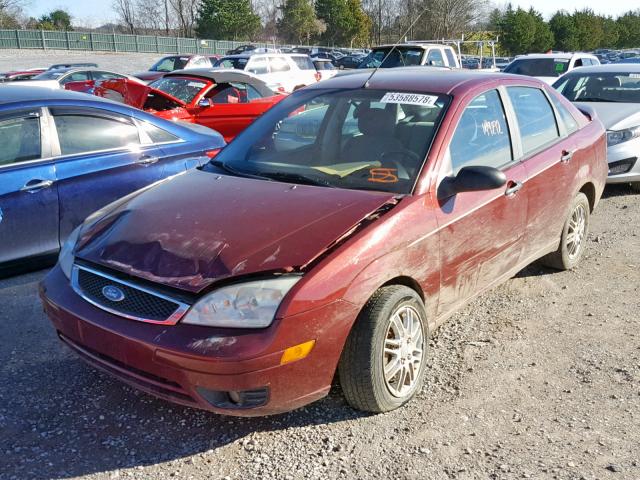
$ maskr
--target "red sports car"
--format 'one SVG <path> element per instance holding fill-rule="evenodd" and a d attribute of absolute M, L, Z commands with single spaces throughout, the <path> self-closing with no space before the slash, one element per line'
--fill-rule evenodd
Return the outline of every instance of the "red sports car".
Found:
<path fill-rule="evenodd" d="M 199 124 L 213 129 L 222 134 L 227 142 L 231 140 L 265 111 L 285 97 L 272 91 L 262 80 L 248 73 L 229 70 L 193 70 L 172 72 L 148 85 L 122 79 L 103 81 L 94 89 L 96 95 L 125 103 L 170 120 L 180 120 Z"/>

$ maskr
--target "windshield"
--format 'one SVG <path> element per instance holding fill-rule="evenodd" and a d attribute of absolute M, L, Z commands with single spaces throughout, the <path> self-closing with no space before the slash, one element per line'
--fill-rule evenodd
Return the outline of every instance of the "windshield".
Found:
<path fill-rule="evenodd" d="M 610 72 L 602 73 L 576 74 L 567 76 L 562 79 L 557 81 L 554 87 L 568 99 L 573 102 L 608 102 L 631 103 L 640 103 L 640 73 L 620 73 Z"/>
<path fill-rule="evenodd" d="M 366 56 L 357 68 L 391 68 L 404 66 L 421 65 L 421 61 L 424 51 L 422 48 L 409 48 L 403 47 L 401 48 L 395 47 L 392 52 L 390 47 L 376 49 Z"/>
<path fill-rule="evenodd" d="M 528 59 L 516 59 L 505 68 L 503 72 L 508 73 L 531 76 L 538 77 L 558 77 L 568 70 L 569 63 L 569 59 L 540 58 Z"/>
<path fill-rule="evenodd" d="M 423 164 L 448 102 L 448 97 L 435 94 L 359 89 L 340 90 L 304 89 L 293 94 L 268 111 L 242 133 L 217 156 L 204 170 L 219 172 L 221 168 L 236 174 L 278 181 L 351 189 L 373 190 L 410 194 Z"/>
<path fill-rule="evenodd" d="M 223 58 L 217 61 L 214 65 L 214 67 L 228 68 L 233 69 L 244 70 L 247 64 L 249 59 L 245 57 L 226 57 L 228 58 Z"/>
<path fill-rule="evenodd" d="M 150 71 L 165 72 L 169 72 L 182 69 L 186 66 L 189 60 L 189 57 L 165 57 L 160 60 L 153 65 L 150 69 Z"/>
<path fill-rule="evenodd" d="M 191 78 L 169 77 L 164 77 L 149 84 L 150 87 L 168 94 L 175 98 L 176 98 L 187 104 L 191 103 L 201 90 L 208 85 L 208 82 Z"/>

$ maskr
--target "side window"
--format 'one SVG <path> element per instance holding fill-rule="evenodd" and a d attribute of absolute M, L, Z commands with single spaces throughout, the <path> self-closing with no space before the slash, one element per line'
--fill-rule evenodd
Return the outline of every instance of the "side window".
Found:
<path fill-rule="evenodd" d="M 116 74 L 116 73 L 101 71 L 92 71 L 92 76 L 94 80 L 118 79 L 125 78 L 123 75 Z"/>
<path fill-rule="evenodd" d="M 429 51 L 427 58 L 427 65 L 438 66 L 440 67 L 445 65 L 444 59 L 442 53 L 440 49 L 434 48 Z"/>
<path fill-rule="evenodd" d="M 247 93 L 248 101 L 251 101 L 262 98 L 264 97 L 252 86 L 248 84 L 246 84 L 246 89 Z"/>
<path fill-rule="evenodd" d="M 542 91 L 536 88 L 528 87 L 508 87 L 507 90 L 515 111 L 523 147 L 523 152 L 525 156 L 552 142 L 559 137 L 559 134 L 554 113 L 546 97 Z"/>
<path fill-rule="evenodd" d="M 141 128 L 148 137 L 151 143 L 160 143 L 173 142 L 179 140 L 179 137 L 176 136 L 152 124 L 145 121 L 139 121 Z"/>
<path fill-rule="evenodd" d="M 315 70 L 315 66 L 314 66 L 312 61 L 311 60 L 308 56 L 292 56 L 291 58 L 301 70 Z"/>
<path fill-rule="evenodd" d="M 564 124 L 567 131 L 569 135 L 578 130 L 578 125 L 575 119 L 568 109 L 554 96 L 550 95 L 551 100 L 559 114 L 561 120 Z"/>
<path fill-rule="evenodd" d="M 6 119 L 0 119 L 0 147 L 0 166 L 39 159 L 41 156 L 41 139 L 40 120 L 38 116 L 34 115 L 32 116 L 25 116 Z"/>
<path fill-rule="evenodd" d="M 448 62 L 449 66 L 455 68 L 457 64 L 454 53 L 453 52 L 450 48 L 445 48 L 445 52 Z"/>
<path fill-rule="evenodd" d="M 488 166 L 498 168 L 505 166 L 513 160 L 510 137 L 503 106 L 497 90 L 491 90 L 476 97 L 466 108 L 459 121 L 450 145 L 450 154 L 453 174 L 457 173 L 463 166 Z"/>
<path fill-rule="evenodd" d="M 70 155 L 104 150 L 125 148 L 132 145 L 139 145 L 140 141 L 137 128 L 127 120 L 97 116 L 74 114 L 59 114 L 53 113 L 62 155 Z"/>
<path fill-rule="evenodd" d="M 70 82 L 86 81 L 89 80 L 89 72 L 83 71 L 85 72 L 75 72 L 65 77 L 60 83 L 64 85 Z"/>
<path fill-rule="evenodd" d="M 269 57 L 270 69 L 272 73 L 285 72 L 290 70 L 290 66 L 284 57 Z"/>
<path fill-rule="evenodd" d="M 260 74 L 264 74 L 268 73 L 268 68 L 267 61 L 266 57 L 259 57 L 257 58 L 253 58 L 250 60 L 246 70 L 252 73 L 260 75 Z"/>

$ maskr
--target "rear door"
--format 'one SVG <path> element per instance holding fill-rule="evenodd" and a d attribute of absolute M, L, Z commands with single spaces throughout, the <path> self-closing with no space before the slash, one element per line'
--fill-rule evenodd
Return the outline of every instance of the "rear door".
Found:
<path fill-rule="evenodd" d="M 19 259 L 53 253 L 58 250 L 58 199 L 55 166 L 50 157 L 49 134 L 47 120 L 42 114 L 42 108 L 0 113 L 0 193 L 0 264 L 14 261 Z"/>
<path fill-rule="evenodd" d="M 577 130 L 577 124 L 569 112 L 565 110 L 568 116 L 565 123 L 556 117 L 555 109 L 546 93 L 542 89 L 525 86 L 511 86 L 506 89 L 515 114 L 515 119 L 521 140 L 521 159 L 526 169 L 528 178 L 526 186 L 529 196 L 527 232 L 525 242 L 525 255 L 535 257 L 538 252 L 557 245 L 569 205 L 575 193 L 576 162 L 580 163 L 583 156 L 591 154 L 590 145 L 578 145 L 576 138 L 572 133 Z M 563 108 L 558 102 L 558 108 Z"/>
<path fill-rule="evenodd" d="M 438 316 L 447 315 L 463 302 L 502 279 L 519 265 L 523 244 L 527 211 L 527 191 L 522 188 L 526 179 L 524 167 L 514 153 L 513 132 L 507 122 L 504 105 L 504 93 L 494 89 L 477 95 L 469 102 L 460 116 L 440 169 L 439 177 L 442 181 L 446 176 L 454 175 L 465 166 L 487 166 L 501 169 L 507 177 L 507 185 L 492 190 L 460 193 L 447 198 L 439 198 L 439 208 L 436 213 L 440 231 L 441 259 L 441 288 Z"/>
<path fill-rule="evenodd" d="M 57 134 L 54 149 L 60 209 L 60 237 L 61 241 L 92 212 L 125 195 L 161 179 L 171 174 L 162 158 L 163 153 L 158 145 L 143 145 L 138 127 L 132 118 L 106 110 L 72 107 L 55 107 L 49 109 Z M 183 161 L 180 166 L 184 169 Z"/>

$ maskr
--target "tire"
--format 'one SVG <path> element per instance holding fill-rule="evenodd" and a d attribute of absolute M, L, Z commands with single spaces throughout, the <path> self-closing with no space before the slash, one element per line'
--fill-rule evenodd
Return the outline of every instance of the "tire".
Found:
<path fill-rule="evenodd" d="M 630 185 L 632 189 L 633 190 L 638 193 L 640 193 L 640 182 L 632 182 Z"/>
<path fill-rule="evenodd" d="M 574 268 L 580 262 L 584 249 L 589 229 L 590 213 L 590 206 L 586 195 L 582 193 L 578 193 L 572 203 L 567 217 L 563 226 L 560 244 L 558 250 L 545 256 L 540 261 L 543 265 L 560 270 L 568 270 Z M 577 237 L 574 232 L 578 233 Z"/>
<path fill-rule="evenodd" d="M 429 333 L 425 309 L 421 298 L 415 291 L 405 286 L 392 285 L 381 288 L 374 293 L 360 313 L 345 345 L 338 368 L 339 379 L 346 400 L 353 407 L 359 410 L 377 413 L 393 410 L 410 401 L 421 388 L 424 379 Z M 390 371 L 401 369 L 394 374 L 385 379 L 385 364 Z M 412 332 L 406 333 L 409 325 Z"/>

